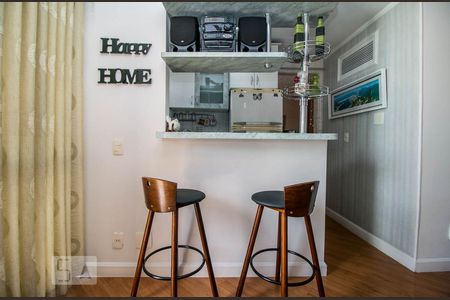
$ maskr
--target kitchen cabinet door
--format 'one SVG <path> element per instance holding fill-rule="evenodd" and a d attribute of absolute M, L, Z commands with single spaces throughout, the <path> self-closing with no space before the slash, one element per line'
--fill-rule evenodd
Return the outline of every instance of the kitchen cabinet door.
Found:
<path fill-rule="evenodd" d="M 230 88 L 278 88 L 278 72 L 272 72 L 270 73 L 230 73 Z"/>
<path fill-rule="evenodd" d="M 174 72 L 170 71 L 169 78 L 169 107 L 189 108 L 194 107 L 195 85 L 195 73 Z"/>
<path fill-rule="evenodd" d="M 254 73 L 255 75 L 255 88 L 278 88 L 278 72 L 273 72 L 269 73 Z"/>
<path fill-rule="evenodd" d="M 230 88 L 254 88 L 255 82 L 255 73 L 230 73 Z"/>

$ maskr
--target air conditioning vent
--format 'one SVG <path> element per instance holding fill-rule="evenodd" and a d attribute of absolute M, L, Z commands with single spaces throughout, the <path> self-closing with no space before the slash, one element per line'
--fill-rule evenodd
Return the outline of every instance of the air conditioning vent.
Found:
<path fill-rule="evenodd" d="M 348 51 L 338 58 L 338 81 L 363 70 L 371 65 L 376 64 L 377 60 L 377 50 L 378 32 L 376 32 L 367 39 L 357 45 Z"/>
<path fill-rule="evenodd" d="M 372 40 L 371 42 L 367 44 L 349 56 L 342 60 L 342 70 L 341 75 L 344 75 L 349 72 L 373 60 L 374 50 L 373 52 L 373 47 L 374 45 Z"/>

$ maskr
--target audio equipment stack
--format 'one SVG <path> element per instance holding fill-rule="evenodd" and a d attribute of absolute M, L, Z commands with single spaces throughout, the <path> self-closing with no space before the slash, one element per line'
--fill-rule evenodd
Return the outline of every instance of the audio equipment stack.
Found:
<path fill-rule="evenodd" d="M 253 16 L 245 16 L 238 18 L 234 16 L 204 16 L 200 17 L 200 27 L 196 16 L 175 16 L 170 18 L 170 36 L 169 51 L 174 52 L 195 52 L 199 51 L 206 52 L 270 52 L 270 18 L 268 13 L 265 17 Z"/>

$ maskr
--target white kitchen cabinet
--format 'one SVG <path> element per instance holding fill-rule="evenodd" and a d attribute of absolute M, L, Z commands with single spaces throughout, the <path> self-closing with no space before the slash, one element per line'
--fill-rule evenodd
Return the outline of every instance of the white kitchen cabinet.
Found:
<path fill-rule="evenodd" d="M 255 88 L 278 88 L 278 72 L 273 72 L 269 73 L 254 73 L 255 75 Z"/>
<path fill-rule="evenodd" d="M 254 87 L 254 74 L 256 73 L 230 73 L 230 88 L 245 88 Z"/>
<path fill-rule="evenodd" d="M 190 108 L 194 107 L 195 101 L 194 102 L 195 90 L 195 73 L 187 72 L 170 72 L 169 77 L 169 107 L 186 108 Z"/>
<path fill-rule="evenodd" d="M 278 72 L 262 73 L 230 73 L 230 88 L 278 88 Z"/>

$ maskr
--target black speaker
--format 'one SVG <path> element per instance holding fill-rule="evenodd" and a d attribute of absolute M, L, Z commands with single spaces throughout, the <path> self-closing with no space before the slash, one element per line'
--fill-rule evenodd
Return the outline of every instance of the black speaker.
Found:
<path fill-rule="evenodd" d="M 170 36 L 169 51 L 176 52 L 195 52 L 199 51 L 199 29 L 198 22 L 196 17 L 184 16 L 178 16 L 170 18 Z"/>
<path fill-rule="evenodd" d="M 266 38 L 267 36 L 267 26 L 265 17 L 240 17 L 238 25 L 239 29 L 238 34 L 239 52 L 265 52 L 267 48 Z"/>

